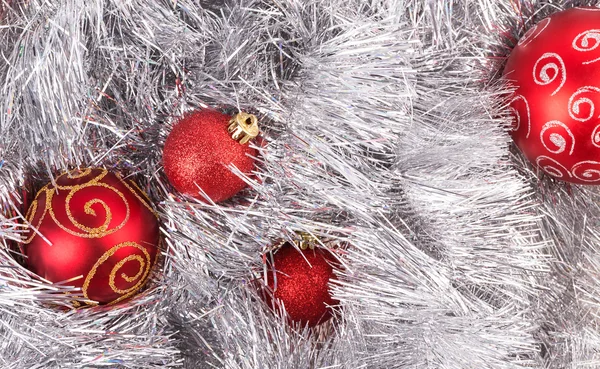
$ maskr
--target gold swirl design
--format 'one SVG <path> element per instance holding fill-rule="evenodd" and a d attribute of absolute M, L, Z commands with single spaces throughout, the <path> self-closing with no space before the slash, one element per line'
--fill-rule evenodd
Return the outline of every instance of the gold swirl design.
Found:
<path fill-rule="evenodd" d="M 108 173 L 107 169 L 101 168 L 87 168 L 82 171 L 78 170 L 74 170 L 63 173 L 56 178 L 56 187 L 60 190 L 70 190 L 80 185 L 81 184 L 69 185 L 61 185 L 59 184 L 65 175 L 68 179 L 80 179 L 85 177 L 93 173 L 93 170 L 100 170 L 100 173 L 95 177 L 88 181 L 87 183 L 97 183 L 103 179 Z"/>
<path fill-rule="evenodd" d="M 78 228 L 87 232 L 93 237 L 101 237 L 115 232 L 125 226 L 130 215 L 130 211 L 128 203 L 123 194 L 115 188 L 109 185 L 102 183 L 90 183 L 74 189 L 69 193 L 66 199 L 66 210 L 67 216 L 72 223 L 74 225 Z M 108 227 L 112 219 L 112 213 L 108 205 L 102 199 L 93 199 L 85 203 L 84 208 L 85 213 L 96 217 L 96 213 L 92 207 L 95 204 L 101 204 L 105 211 L 106 217 L 104 222 L 100 227 L 92 228 L 80 224 L 73 216 L 71 212 L 70 202 L 74 194 L 81 189 L 91 187 L 97 187 L 97 186 L 109 189 L 119 196 L 123 201 L 126 206 L 126 212 L 125 219 L 116 227 L 108 231 Z M 57 222 L 59 226 L 61 225 Z"/>
<path fill-rule="evenodd" d="M 61 229 L 70 234 L 78 237 L 89 238 L 100 238 L 118 231 L 125 226 L 130 216 L 130 207 L 123 193 L 108 184 L 97 182 L 105 176 L 100 176 L 95 178 L 91 181 L 82 185 L 67 186 L 71 189 L 67 197 L 65 207 L 66 214 L 70 222 L 77 228 L 85 232 L 77 232 L 70 229 L 60 222 L 56 216 L 53 207 L 51 206 L 52 200 L 55 190 L 53 189 L 47 193 L 47 197 L 48 211 L 54 221 Z M 91 187 L 101 187 L 106 188 L 114 192 L 124 202 L 126 209 L 126 213 L 122 222 L 117 226 L 110 229 L 108 228 L 113 216 L 109 206 L 102 199 L 92 199 L 84 204 L 84 210 L 86 214 L 96 216 L 96 212 L 91 208 L 95 204 L 99 204 L 105 209 L 106 218 L 101 226 L 94 228 L 85 226 L 76 220 L 71 211 L 70 203 L 74 195 L 80 190 Z"/>
<path fill-rule="evenodd" d="M 36 212 L 37 212 L 37 206 L 38 202 L 37 199 L 35 199 L 30 206 L 30 207 L 27 213 L 26 214 L 26 220 L 31 223 L 32 222 Z"/>
<path fill-rule="evenodd" d="M 122 290 L 117 288 L 115 283 L 115 279 L 117 271 L 127 262 L 135 260 L 139 262 L 140 266 L 144 266 L 145 262 L 140 255 L 129 255 L 124 259 L 117 263 L 111 272 L 109 279 L 109 284 L 114 291 L 120 294 L 124 294 L 127 293 L 127 290 Z M 128 276 L 124 273 L 121 274 L 121 278 L 130 283 L 138 279 L 143 272 L 143 267 L 141 267 L 137 273 L 133 276 Z"/>
<path fill-rule="evenodd" d="M 48 184 L 41 189 L 37 193 L 34 199 L 27 212 L 25 217 L 28 223 L 31 225 L 34 219 L 38 209 L 39 204 L 38 199 L 41 193 L 44 192 L 46 193 L 46 203 L 44 204 L 44 208 L 43 212 L 35 226 L 36 229 L 39 229 L 44 219 L 48 209 L 48 198 L 47 194 L 48 190 Z M 29 244 L 37 234 L 35 230 L 30 229 L 31 235 L 22 243 Z"/>
<path fill-rule="evenodd" d="M 90 299 L 88 295 L 88 288 L 98 269 L 105 262 L 119 250 L 126 247 L 132 247 L 138 249 L 143 253 L 143 257 L 139 255 L 130 255 L 116 263 L 112 269 L 109 276 L 109 285 L 113 292 L 122 295 L 108 304 L 114 304 L 127 298 L 133 295 L 143 286 L 146 281 L 152 266 L 152 261 L 149 253 L 144 247 L 135 242 L 127 241 L 114 246 L 103 254 L 94 265 L 86 277 L 82 287 L 83 294 L 86 299 Z M 119 271 L 127 262 L 136 260 L 140 266 L 139 271 L 133 276 L 129 276 L 123 273 L 119 276 L 127 282 L 131 283 L 138 280 L 136 284 L 129 288 L 125 289 L 119 289 L 116 285 L 115 280 Z"/>
<path fill-rule="evenodd" d="M 77 179 L 82 178 L 88 175 L 92 172 L 92 168 L 86 168 L 84 171 L 76 170 L 69 171 L 65 173 L 69 179 Z"/>
<path fill-rule="evenodd" d="M 133 195 L 150 211 L 158 218 L 158 214 L 150 204 L 150 199 L 146 192 L 141 189 L 135 182 L 131 181 L 124 180 L 119 174 L 117 176 L 123 185 L 128 188 Z M 131 187 L 130 184 L 134 186 L 138 191 Z M 143 194 L 143 199 L 139 194 L 139 193 Z"/>

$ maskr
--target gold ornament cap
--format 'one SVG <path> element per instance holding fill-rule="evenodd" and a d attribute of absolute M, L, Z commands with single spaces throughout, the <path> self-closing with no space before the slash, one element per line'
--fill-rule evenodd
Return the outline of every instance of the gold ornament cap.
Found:
<path fill-rule="evenodd" d="M 233 139 L 237 141 L 241 144 L 245 144 L 254 138 L 258 136 L 259 130 L 257 116 L 243 112 L 239 112 L 239 113 L 232 117 L 229 123 L 228 131 Z"/>
<path fill-rule="evenodd" d="M 303 232 L 299 232 L 300 240 L 294 242 L 301 250 L 305 250 L 309 248 L 311 249 L 311 250 L 315 248 L 315 243 L 319 242 L 318 241 L 317 238 L 308 233 Z"/>

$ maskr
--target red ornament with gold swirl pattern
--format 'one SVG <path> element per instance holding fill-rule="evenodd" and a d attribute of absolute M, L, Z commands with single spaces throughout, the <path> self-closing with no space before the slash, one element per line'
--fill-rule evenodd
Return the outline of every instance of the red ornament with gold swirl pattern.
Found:
<path fill-rule="evenodd" d="M 100 168 L 88 168 L 62 174 L 39 191 L 30 206 L 26 216 L 30 226 L 23 245 L 29 269 L 48 281 L 80 287 L 82 291 L 81 296 L 73 296 L 88 303 L 113 304 L 134 295 L 146 282 L 158 255 L 159 235 L 158 218 L 147 195 L 133 182 Z"/>

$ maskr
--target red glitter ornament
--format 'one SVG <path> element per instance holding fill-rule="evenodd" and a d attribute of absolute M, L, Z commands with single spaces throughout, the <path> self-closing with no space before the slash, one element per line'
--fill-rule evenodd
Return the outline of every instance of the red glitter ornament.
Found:
<path fill-rule="evenodd" d="M 45 279 L 55 283 L 72 280 L 64 284 L 82 288 L 82 298 L 95 301 L 101 304 L 115 303 L 133 295 L 144 285 L 155 262 L 158 253 L 159 235 L 158 219 L 146 194 L 132 182 L 98 167 L 64 173 L 55 179 L 55 185 L 49 183 L 38 192 L 28 211 L 26 218 L 35 229 L 29 228 L 24 245 L 28 268 Z"/>
<path fill-rule="evenodd" d="M 509 57 L 503 74 L 516 89 L 510 100 L 510 108 L 514 117 L 512 136 L 516 144 L 529 160 L 550 175 L 565 181 L 582 184 L 596 184 L 600 182 L 600 8 L 574 8 L 553 14 L 535 25 L 521 38 Z"/>
<path fill-rule="evenodd" d="M 323 249 L 308 249 L 300 251 L 289 243 L 285 243 L 273 254 L 273 265 L 270 264 L 270 257 L 266 256 L 269 263 L 267 275 L 267 282 L 277 305 L 282 304 L 291 320 L 312 327 L 329 320 L 332 315 L 332 310 L 329 306 L 338 305 L 338 301 L 332 298 L 329 288 L 329 280 L 336 279 L 332 265 L 340 266 L 336 257 L 328 251 Z M 268 304 L 272 305 L 271 293 L 265 294 Z"/>
<path fill-rule="evenodd" d="M 248 176 L 254 168 L 256 154 L 256 150 L 250 147 L 247 142 L 258 135 L 257 117 L 242 112 L 233 117 L 208 109 L 195 112 L 184 117 L 174 126 L 165 143 L 163 151 L 163 161 L 165 172 L 170 182 L 179 192 L 193 196 L 201 200 L 205 200 L 200 191 L 199 186 L 213 202 L 218 202 L 227 200 L 246 187 L 246 183 L 228 168 L 232 164 Z"/>

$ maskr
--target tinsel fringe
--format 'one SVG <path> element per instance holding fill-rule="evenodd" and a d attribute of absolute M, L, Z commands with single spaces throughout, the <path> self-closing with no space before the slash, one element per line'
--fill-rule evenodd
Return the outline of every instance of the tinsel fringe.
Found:
<path fill-rule="evenodd" d="M 0 194 L 3 247 L 0 251 L 0 364 L 3 368 L 102 367 L 147 368 L 181 367 L 192 368 L 591 368 L 600 367 L 598 311 L 600 304 L 600 246 L 598 189 L 566 186 L 534 172 L 510 144 L 502 84 L 497 80 L 506 54 L 529 26 L 553 11 L 590 2 L 398 0 L 126 0 L 6 0 L 0 35 L 2 90 L 0 97 Z M 133 300 L 116 306 L 74 310 L 57 309 L 51 305 L 69 306 L 64 287 L 51 286 L 22 267 L 14 244 L 23 231 L 23 203 L 35 187 L 63 169 L 98 164 L 136 178 L 160 209 L 164 239 L 163 260 L 147 289 Z M 225 205 L 205 204 L 177 194 L 169 184 L 161 168 L 161 147 L 176 117 L 191 109 L 210 106 L 227 111 L 244 109 L 259 115 L 265 145 L 261 145 L 257 178 L 246 178 L 251 188 Z M 313 330 L 291 327 L 262 303 L 251 281 L 264 270 L 262 255 L 278 239 L 292 237 L 295 231 L 309 232 L 345 245 L 344 269 L 332 291 L 341 302 L 340 319 Z"/>

